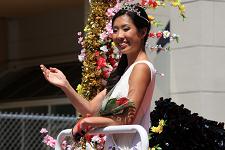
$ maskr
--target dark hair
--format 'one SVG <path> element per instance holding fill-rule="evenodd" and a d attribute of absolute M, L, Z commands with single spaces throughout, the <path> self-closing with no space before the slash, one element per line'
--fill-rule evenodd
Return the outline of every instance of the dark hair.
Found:
<path fill-rule="evenodd" d="M 147 31 L 144 40 L 145 44 L 146 43 L 151 26 L 150 22 L 148 18 L 148 16 L 144 9 L 138 5 L 133 4 L 129 5 L 134 8 L 140 13 L 139 15 L 135 12 L 124 9 L 119 10 L 114 16 L 112 19 L 112 26 L 113 26 L 115 19 L 126 14 L 127 15 L 130 17 L 138 31 L 139 31 L 144 28 L 147 28 Z M 107 92 L 108 93 L 114 86 L 119 80 L 125 71 L 128 65 L 127 57 L 124 53 L 121 57 L 117 67 L 115 70 L 116 71 L 113 71 L 108 79 L 106 86 Z"/>

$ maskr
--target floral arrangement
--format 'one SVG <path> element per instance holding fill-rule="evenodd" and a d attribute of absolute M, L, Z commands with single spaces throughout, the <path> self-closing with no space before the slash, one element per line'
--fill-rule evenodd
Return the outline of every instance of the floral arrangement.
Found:
<path fill-rule="evenodd" d="M 104 145 L 106 138 L 106 136 L 102 134 L 97 135 L 93 135 L 85 134 L 84 132 L 84 136 L 76 136 L 76 139 L 71 138 L 70 136 L 66 137 L 65 138 L 62 142 L 61 145 L 62 150 L 82 150 L 86 149 L 91 150 L 102 150 L 104 149 Z M 43 137 L 43 141 L 42 142 L 46 144 L 48 146 L 52 148 L 55 148 L 56 143 L 56 139 L 49 135 L 47 130 L 46 128 L 42 128 L 40 131 Z M 75 141 L 77 142 L 74 142 Z"/>
<path fill-rule="evenodd" d="M 77 86 L 77 90 L 79 94 L 90 100 L 98 93 L 103 89 L 110 74 L 117 66 L 121 54 L 116 47 L 112 40 L 112 36 L 111 36 L 113 32 L 111 27 L 112 23 L 111 19 L 125 4 L 129 4 L 134 3 L 134 0 L 92 0 L 90 4 L 90 13 L 88 18 L 87 23 L 83 31 L 85 36 L 83 37 L 81 32 L 78 32 L 78 42 L 82 47 L 81 53 L 78 57 L 79 61 L 83 63 L 82 72 L 82 82 Z M 173 7 L 178 8 L 180 15 L 185 19 L 185 7 L 180 0 L 141 0 L 140 4 L 144 9 L 149 10 L 154 10 L 160 7 L 165 7 L 169 5 Z M 150 31 L 149 38 L 161 38 L 170 39 L 170 41 L 175 40 L 178 42 L 179 36 L 174 33 L 170 33 L 169 31 L 165 31 L 159 30 L 157 33 L 151 32 Z M 151 24 L 157 27 L 160 27 L 161 23 L 153 16 L 149 14 L 149 20 Z M 169 47 L 164 48 L 160 45 L 150 46 L 150 51 L 163 50 L 169 50 Z"/>
<path fill-rule="evenodd" d="M 40 131 L 41 135 L 42 133 L 43 139 L 43 143 L 44 143 L 49 146 L 53 148 L 55 147 L 56 141 L 54 138 L 49 135 L 47 129 L 46 128 L 42 128 Z"/>
<path fill-rule="evenodd" d="M 167 150 L 171 149 L 176 150 L 200 150 L 204 149 L 217 150 L 225 150 L 225 134 L 224 123 L 221 122 L 219 123 L 215 121 L 208 120 L 200 116 L 196 113 L 191 113 L 191 111 L 185 108 L 184 109 L 184 105 L 180 105 L 180 106 L 173 102 L 171 102 L 171 98 L 166 99 L 160 98 L 156 103 L 155 111 L 154 109 L 150 114 L 151 118 L 152 126 L 149 132 L 149 144 L 152 149 L 159 150 L 164 149 L 162 150 Z"/>

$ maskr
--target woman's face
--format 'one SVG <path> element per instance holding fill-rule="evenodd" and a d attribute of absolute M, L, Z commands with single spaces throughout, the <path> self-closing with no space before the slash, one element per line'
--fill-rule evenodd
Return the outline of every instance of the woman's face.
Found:
<path fill-rule="evenodd" d="M 123 54 L 129 54 L 134 53 L 138 51 L 140 51 L 141 41 L 143 39 L 143 35 L 139 32 L 133 22 L 129 16 L 125 14 L 125 15 L 120 16 L 114 20 L 113 27 L 113 40 L 118 48 L 121 52 Z"/>

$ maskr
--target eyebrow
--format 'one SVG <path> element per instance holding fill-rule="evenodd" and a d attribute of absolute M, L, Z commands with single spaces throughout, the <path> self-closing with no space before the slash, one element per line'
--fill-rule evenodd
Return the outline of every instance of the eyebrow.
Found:
<path fill-rule="evenodd" d="M 131 26 L 128 24 L 123 24 L 122 27 L 123 28 L 128 26 L 129 27 Z M 113 26 L 113 28 L 118 28 L 118 26 Z"/>

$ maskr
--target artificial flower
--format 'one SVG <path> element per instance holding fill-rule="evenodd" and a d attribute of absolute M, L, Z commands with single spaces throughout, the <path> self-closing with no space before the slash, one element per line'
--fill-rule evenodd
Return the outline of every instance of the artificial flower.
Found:
<path fill-rule="evenodd" d="M 156 18 L 154 16 L 148 15 L 148 18 L 150 22 L 154 20 Z"/>
<path fill-rule="evenodd" d="M 162 32 L 160 31 L 156 33 L 156 37 L 159 38 L 163 37 L 162 36 Z"/>
<path fill-rule="evenodd" d="M 151 32 L 150 31 L 149 37 L 153 38 L 157 35 L 155 33 Z"/>
<path fill-rule="evenodd" d="M 76 89 L 79 95 L 80 94 L 82 93 L 82 85 L 80 84 L 78 84 Z"/>
<path fill-rule="evenodd" d="M 83 34 L 80 32 L 78 32 L 77 35 L 80 36 Z"/>
<path fill-rule="evenodd" d="M 100 57 L 97 61 L 97 68 L 98 70 L 106 66 L 106 59 L 104 57 Z"/>
<path fill-rule="evenodd" d="M 104 32 L 100 34 L 100 38 L 103 42 L 104 41 L 106 40 L 108 36 L 106 32 L 104 30 Z"/>
<path fill-rule="evenodd" d="M 55 148 L 56 140 L 52 137 L 48 135 L 47 134 L 44 138 L 43 143 L 44 143 L 49 146 L 53 148 Z"/>
<path fill-rule="evenodd" d="M 84 37 L 79 37 L 78 40 L 78 44 L 82 44 L 83 38 Z"/>
<path fill-rule="evenodd" d="M 43 134 L 48 133 L 47 129 L 46 128 L 42 128 L 40 131 L 40 133 L 45 133 Z"/>
<path fill-rule="evenodd" d="M 182 12 L 180 13 L 184 13 L 186 8 L 185 7 L 185 6 L 181 4 L 181 5 L 178 6 L 180 11 Z"/>
<path fill-rule="evenodd" d="M 166 123 L 162 118 L 159 122 L 159 126 L 163 126 L 162 127 L 166 125 Z"/>
<path fill-rule="evenodd" d="M 103 45 L 105 46 L 100 47 L 100 51 L 101 50 L 104 52 L 108 52 L 108 50 L 107 45 Z"/>
<path fill-rule="evenodd" d="M 154 127 L 151 127 L 151 131 L 155 133 L 159 133 L 160 134 L 163 130 L 164 129 L 160 126 L 156 127 L 152 126 Z"/>
<path fill-rule="evenodd" d="M 98 57 L 100 54 L 100 52 L 96 50 L 95 52 L 95 56 Z"/>

